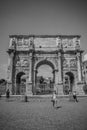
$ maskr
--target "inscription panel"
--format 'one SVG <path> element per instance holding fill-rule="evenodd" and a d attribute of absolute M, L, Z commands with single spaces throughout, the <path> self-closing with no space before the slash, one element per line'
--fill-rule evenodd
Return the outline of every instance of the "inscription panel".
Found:
<path fill-rule="evenodd" d="M 56 38 L 35 38 L 34 42 L 35 46 L 36 51 L 37 50 L 41 50 L 50 51 L 57 49 L 56 47 L 57 47 L 56 43 L 57 45 L 56 40 Z"/>

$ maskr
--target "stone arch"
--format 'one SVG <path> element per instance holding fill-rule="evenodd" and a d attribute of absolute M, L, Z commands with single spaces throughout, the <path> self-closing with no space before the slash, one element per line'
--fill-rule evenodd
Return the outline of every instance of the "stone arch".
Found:
<path fill-rule="evenodd" d="M 42 64 L 46 64 L 49 65 L 54 71 L 56 67 L 55 66 L 53 62 L 48 60 L 40 60 L 42 61 L 38 61 L 35 66 L 36 71 L 37 70 L 39 66 L 44 65 Z"/>
<path fill-rule="evenodd" d="M 39 62 L 38 63 L 36 66 L 36 70 L 35 68 L 36 71 L 41 65 L 47 65 L 51 67 L 53 71 L 53 78 L 55 81 L 55 72 L 54 74 L 55 70 L 55 67 L 53 63 L 51 61 L 47 60 L 42 60 Z"/>
<path fill-rule="evenodd" d="M 64 85 L 68 87 L 67 89 L 67 93 L 68 95 L 70 90 L 72 93 L 74 83 L 74 79 L 75 79 L 73 72 L 69 72 L 71 71 L 65 73 L 65 84 Z"/>
<path fill-rule="evenodd" d="M 66 75 L 68 75 L 70 80 L 70 84 L 74 84 L 74 74 L 71 72 L 66 72 Z"/>
<path fill-rule="evenodd" d="M 38 61 L 36 65 L 35 66 L 35 71 L 36 72 L 34 73 L 37 73 L 37 69 L 42 65 L 46 65 L 45 64 L 50 66 L 51 67 L 53 71 L 53 75 L 54 75 L 53 77 L 55 78 L 55 74 L 56 73 L 54 73 L 56 69 L 54 68 L 56 68 L 53 62 L 45 59 L 46 60 L 42 60 Z M 35 79 L 36 78 L 36 74 L 35 75 Z M 54 80 L 55 80 L 56 79 L 54 79 Z"/>
<path fill-rule="evenodd" d="M 38 62 L 37 63 L 34 68 L 35 69 L 34 73 L 35 71 L 34 75 L 35 75 L 34 83 L 35 85 L 33 86 L 36 86 L 37 73 L 39 71 L 37 71 L 40 66 L 43 65 L 47 65 L 51 67 L 53 72 L 53 84 L 51 85 L 55 86 L 53 85 L 55 81 L 55 67 L 54 63 L 50 61 L 45 59 L 46 60 L 42 60 Z"/>
<path fill-rule="evenodd" d="M 21 79 L 24 74 L 25 76 L 25 73 L 23 72 L 18 72 L 16 76 L 16 94 L 20 95 L 21 93 L 21 86 L 22 88 L 21 82 L 22 80 Z"/>

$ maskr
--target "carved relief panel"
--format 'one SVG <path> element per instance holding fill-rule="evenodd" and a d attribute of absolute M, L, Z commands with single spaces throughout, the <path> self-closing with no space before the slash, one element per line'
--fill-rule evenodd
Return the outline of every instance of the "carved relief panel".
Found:
<path fill-rule="evenodd" d="M 24 67 L 22 66 L 29 67 L 29 58 L 27 56 L 23 55 L 17 55 L 16 61 L 17 59 L 16 66 L 17 66 Z"/>
<path fill-rule="evenodd" d="M 71 59 L 70 62 L 70 67 L 72 68 L 76 68 L 77 66 L 77 64 L 76 59 Z"/>
<path fill-rule="evenodd" d="M 76 68 L 77 66 L 76 58 L 75 55 L 68 54 L 64 54 L 63 61 L 63 67 L 66 68 Z"/>
<path fill-rule="evenodd" d="M 66 38 L 62 39 L 62 44 L 63 50 L 71 50 L 80 49 L 80 40 L 76 37 L 74 38 Z"/>
<path fill-rule="evenodd" d="M 70 49 L 75 49 L 75 44 L 73 43 L 73 39 L 62 39 L 62 43 L 63 49 L 66 49 L 64 50 L 69 49 L 72 50 Z"/>

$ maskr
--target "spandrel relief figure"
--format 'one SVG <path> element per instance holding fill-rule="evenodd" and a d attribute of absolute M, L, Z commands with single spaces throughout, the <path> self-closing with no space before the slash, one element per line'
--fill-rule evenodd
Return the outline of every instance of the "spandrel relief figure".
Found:
<path fill-rule="evenodd" d="M 76 61 L 77 60 L 74 59 L 70 60 L 70 67 L 74 67 L 75 69 L 76 65 Z"/>
<path fill-rule="evenodd" d="M 27 59 L 23 59 L 22 61 L 21 59 L 21 66 L 29 66 L 28 60 Z"/>

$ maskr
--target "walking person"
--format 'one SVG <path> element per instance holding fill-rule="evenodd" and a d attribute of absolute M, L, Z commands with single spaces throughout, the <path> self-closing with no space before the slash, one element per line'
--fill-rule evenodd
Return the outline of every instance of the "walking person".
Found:
<path fill-rule="evenodd" d="M 78 102 L 77 98 L 76 91 L 74 91 L 73 94 L 74 101 Z"/>
<path fill-rule="evenodd" d="M 26 91 L 24 97 L 25 102 L 28 102 L 28 99 Z"/>
<path fill-rule="evenodd" d="M 7 89 L 6 94 L 6 96 L 7 100 L 8 100 L 10 96 L 10 92 L 9 89 Z"/>
<path fill-rule="evenodd" d="M 53 91 L 52 99 L 53 105 L 53 107 L 57 107 L 57 100 L 56 95 L 56 91 Z"/>

